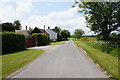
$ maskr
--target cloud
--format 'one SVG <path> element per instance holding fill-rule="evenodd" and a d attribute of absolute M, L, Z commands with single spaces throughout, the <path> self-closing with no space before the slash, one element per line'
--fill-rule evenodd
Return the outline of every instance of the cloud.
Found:
<path fill-rule="evenodd" d="M 49 26 L 56 25 L 66 23 L 66 21 L 71 20 L 74 18 L 79 17 L 74 15 L 77 14 L 77 8 L 71 8 L 65 11 L 57 12 L 52 12 L 50 13 L 46 16 L 37 15 L 33 15 L 28 19 L 24 21 L 23 22 L 23 23 L 29 25 L 36 26 L 39 25 L 37 26 L 42 25 L 51 25 Z"/>
<path fill-rule="evenodd" d="M 46 25 L 46 29 L 49 25 L 52 28 L 56 27 L 54 26 L 59 26 L 63 29 L 67 29 L 72 33 L 73 33 L 75 29 L 83 29 L 87 35 L 88 33 L 89 35 L 89 31 L 91 31 L 87 28 L 86 27 L 85 20 L 84 16 L 78 16 L 78 10 L 79 8 L 77 7 L 73 7 L 75 8 L 71 8 L 67 10 L 59 12 L 52 12 L 45 16 L 41 16 L 40 14 L 38 15 L 33 14 L 28 18 L 24 20 L 21 20 L 21 22 L 24 30 L 26 25 L 29 27 L 29 26 L 33 28 L 37 26 L 37 27 L 42 28 L 43 28 L 44 25 Z M 25 2 L 17 1 L 16 3 L 16 7 L 11 4 L 12 5 L 5 3 L 7 4 L 1 3 L 0 4 L 0 18 L 2 21 L 3 22 L 10 21 L 21 18 L 26 16 L 33 11 L 32 6 L 32 2 L 30 0 L 28 1 L 23 1 Z M 53 6 L 53 4 L 48 4 L 48 6 Z"/>
<path fill-rule="evenodd" d="M 31 10 L 30 7 L 31 9 L 32 3 L 30 1 L 28 2 L 29 1 L 23 2 L 18 1 L 17 3 L 16 1 L 16 7 L 14 7 L 14 6 L 7 3 L 1 3 L 0 6 L 0 18 L 3 22 L 6 21 L 10 21 L 17 18 L 23 17 L 28 14 Z"/>
<path fill-rule="evenodd" d="M 54 5 L 51 3 L 46 4 L 51 7 Z"/>
<path fill-rule="evenodd" d="M 30 13 L 31 9 L 30 9 L 32 5 L 33 4 L 29 1 L 25 1 L 27 2 L 17 2 L 16 5 L 17 5 L 16 12 L 16 16 L 20 16 L 18 15 L 22 16 L 28 14 L 26 13 Z"/>
<path fill-rule="evenodd" d="M 33 2 L 74 2 L 74 0 L 30 0 Z M 1 2 L 14 2 L 23 1 L 23 2 L 27 0 L 1 0 Z"/>
<path fill-rule="evenodd" d="M 53 28 L 56 26 L 60 26 L 62 29 L 66 29 L 70 30 L 71 33 L 73 33 L 75 29 L 83 29 L 87 35 L 88 33 L 89 35 L 89 30 L 90 29 L 86 28 L 85 20 L 84 16 L 80 16 L 76 15 L 78 14 L 77 10 L 78 12 L 78 7 L 74 7 L 76 8 L 71 8 L 65 11 L 57 12 L 52 12 L 45 16 L 37 15 L 33 15 L 26 20 L 22 21 L 22 23 L 25 27 L 27 25 L 29 28 L 29 26 L 33 28 L 36 27 L 43 28 L 44 25 L 46 25 L 46 29 L 49 25 L 52 29 Z M 23 27 L 24 30 L 26 28 L 24 27 Z"/>

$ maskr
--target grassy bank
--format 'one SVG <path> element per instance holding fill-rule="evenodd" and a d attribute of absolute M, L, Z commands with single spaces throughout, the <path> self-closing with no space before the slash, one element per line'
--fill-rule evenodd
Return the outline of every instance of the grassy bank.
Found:
<path fill-rule="evenodd" d="M 10 54 L 4 55 L 2 57 L 2 78 L 4 78 L 11 74 L 12 73 L 24 66 L 36 58 L 41 55 L 44 51 L 40 50 L 39 50 L 29 49 L 31 50 L 27 50 L 23 51 Z"/>
<path fill-rule="evenodd" d="M 113 56 L 109 54 L 105 54 L 107 53 L 101 51 L 101 50 L 96 49 L 86 44 L 79 40 L 74 41 L 76 40 L 73 41 L 77 44 L 77 45 L 85 50 L 88 54 L 88 56 L 90 56 L 94 61 L 95 62 L 99 64 L 107 73 L 108 74 L 111 76 L 109 77 L 116 78 L 118 79 L 118 58 Z"/>
<path fill-rule="evenodd" d="M 50 45 L 56 45 L 63 44 L 67 41 L 62 41 L 58 42 L 51 42 Z"/>
<path fill-rule="evenodd" d="M 101 51 L 116 57 L 120 57 L 119 53 L 120 51 L 119 42 L 118 41 L 120 40 L 116 40 L 116 43 L 115 41 L 105 40 L 99 40 L 96 38 L 83 38 L 79 39 L 84 43 L 87 44 L 87 45 L 99 50 L 101 50 Z"/>

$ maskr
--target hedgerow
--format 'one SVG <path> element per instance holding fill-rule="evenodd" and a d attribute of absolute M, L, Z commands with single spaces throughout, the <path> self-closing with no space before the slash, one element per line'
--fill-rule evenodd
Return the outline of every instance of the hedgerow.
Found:
<path fill-rule="evenodd" d="M 39 46 L 48 45 L 50 42 L 49 36 L 43 33 L 33 33 L 32 36 L 36 36 L 37 40 L 37 46 Z"/>
<path fill-rule="evenodd" d="M 24 50 L 25 48 L 25 36 L 21 34 L 17 34 L 13 32 L 4 32 L 0 33 L 1 35 L 2 33 L 2 54 L 7 54 L 12 53 L 18 51 Z"/>

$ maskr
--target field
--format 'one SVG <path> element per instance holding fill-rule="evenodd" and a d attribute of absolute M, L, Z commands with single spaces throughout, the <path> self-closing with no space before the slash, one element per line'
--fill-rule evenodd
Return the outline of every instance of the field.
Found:
<path fill-rule="evenodd" d="M 101 50 L 101 51 L 116 57 L 120 57 L 119 53 L 120 51 L 120 44 L 119 46 L 120 42 L 114 41 L 103 40 L 99 40 L 99 38 L 82 38 L 79 40 L 86 44 L 96 49 Z"/>
<path fill-rule="evenodd" d="M 114 78 L 118 79 L 118 50 L 115 49 L 120 49 L 120 48 L 116 47 L 113 48 L 109 51 L 109 47 L 112 47 L 110 46 L 106 46 L 109 45 L 103 42 L 101 42 L 101 45 L 99 42 L 95 42 L 98 40 L 96 38 L 90 39 L 91 38 L 87 39 L 87 38 L 85 39 L 80 39 L 82 40 L 78 39 L 77 40 L 73 39 L 73 40 L 78 46 L 84 49 L 87 53 L 87 55 L 93 59 L 95 63 L 99 64 L 103 69 L 106 73 L 107 71 L 107 74 L 111 77 L 109 78 Z M 108 50 L 106 50 L 107 48 Z"/>

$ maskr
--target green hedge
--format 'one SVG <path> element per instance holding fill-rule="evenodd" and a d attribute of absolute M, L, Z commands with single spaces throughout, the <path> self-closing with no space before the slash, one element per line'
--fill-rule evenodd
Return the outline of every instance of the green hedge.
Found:
<path fill-rule="evenodd" d="M 25 48 L 25 36 L 21 34 L 17 34 L 13 32 L 2 32 L 2 54 L 7 54 L 18 51 L 26 49 Z"/>
<path fill-rule="evenodd" d="M 32 36 L 36 36 L 37 38 L 38 43 L 37 41 L 37 46 L 39 46 L 48 45 L 50 42 L 49 36 L 43 33 L 36 33 L 32 34 Z"/>
<path fill-rule="evenodd" d="M 2 31 L 6 31 L 15 32 L 15 28 L 13 24 L 11 23 L 6 22 L 8 23 L 2 23 L 1 28 L 2 26 L 1 30 L 2 28 Z"/>

